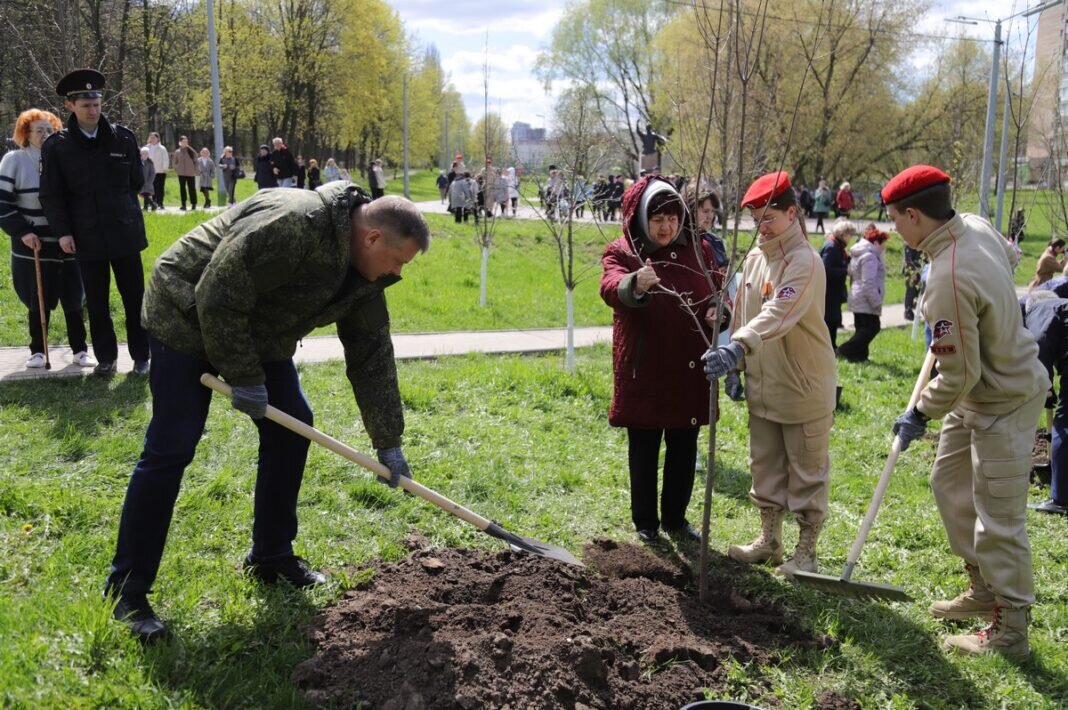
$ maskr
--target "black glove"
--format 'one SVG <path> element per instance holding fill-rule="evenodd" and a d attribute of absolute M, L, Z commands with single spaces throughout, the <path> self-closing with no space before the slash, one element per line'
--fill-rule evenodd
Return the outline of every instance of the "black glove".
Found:
<path fill-rule="evenodd" d="M 231 394 L 232 407 L 246 414 L 256 421 L 265 417 L 268 400 L 268 394 L 265 385 L 233 386 Z"/>
<path fill-rule="evenodd" d="M 896 419 L 891 430 L 901 441 L 901 451 L 905 451 L 913 440 L 922 437 L 926 430 L 926 426 L 929 418 L 922 414 L 916 407 L 912 407 Z"/>
<path fill-rule="evenodd" d="M 725 392 L 732 401 L 739 402 L 744 400 L 744 387 L 741 381 L 738 371 L 732 371 L 726 375 L 724 382 Z"/>
<path fill-rule="evenodd" d="M 392 487 L 397 487 L 400 482 L 400 478 L 404 477 L 409 479 L 413 478 L 411 470 L 400 446 L 386 449 L 378 449 L 377 454 L 378 460 L 388 468 L 392 474 L 388 484 Z"/>
<path fill-rule="evenodd" d="M 1051 388 L 1047 393 L 1045 404 L 1045 409 L 1055 409 L 1057 405 L 1057 395 L 1053 389 Z"/>
<path fill-rule="evenodd" d="M 727 345 L 715 348 L 709 348 L 702 357 L 704 364 L 704 370 L 709 381 L 717 379 L 736 369 L 744 356 L 744 349 L 738 342 L 732 342 Z"/>

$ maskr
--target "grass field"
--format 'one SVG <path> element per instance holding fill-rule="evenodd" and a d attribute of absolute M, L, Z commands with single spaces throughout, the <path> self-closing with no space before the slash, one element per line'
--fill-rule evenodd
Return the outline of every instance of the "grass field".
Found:
<path fill-rule="evenodd" d="M 81 378 L 0 384 L 0 632 L 0 707 L 300 707 L 300 697 L 289 678 L 294 665 L 312 654 L 304 631 L 317 610 L 333 602 L 356 581 L 355 567 L 374 559 L 400 559 L 404 535 L 417 529 L 436 545 L 498 548 L 500 544 L 419 500 L 393 492 L 329 452 L 313 447 L 301 496 L 298 553 L 333 573 L 327 588 L 309 593 L 257 586 L 241 575 L 238 564 L 248 548 L 257 430 L 221 399 L 216 402 L 197 456 L 186 475 L 153 601 L 175 632 L 174 640 L 142 650 L 109 615 L 99 596 L 113 547 L 126 480 L 138 455 L 150 407 L 144 378 L 120 377 L 110 381 Z M 938 648 L 945 631 L 971 627 L 938 623 L 923 611 L 930 600 L 953 596 L 967 584 L 959 563 L 949 552 L 925 477 L 934 456 L 930 443 L 919 442 L 903 455 L 855 578 L 903 585 L 918 601 L 890 606 L 831 598 L 787 584 L 758 566 L 734 581 L 750 598 L 780 603 L 801 625 L 840 642 L 828 650 L 792 650 L 776 666 L 734 665 L 727 696 L 757 701 L 768 686 L 784 708 L 807 707 L 826 689 L 857 699 L 864 708 L 1059 708 L 1068 703 L 1068 575 L 1063 518 L 1029 517 L 1038 597 L 1032 628 L 1033 657 L 1023 662 L 947 657 Z M 472 356 L 399 364 L 408 425 L 405 445 L 417 479 L 514 531 L 576 550 L 597 535 L 630 540 L 625 434 L 605 423 L 612 382 L 608 348 L 580 350 L 576 374 L 565 374 L 560 354 L 531 357 Z M 888 450 L 890 421 L 903 407 L 923 351 L 903 330 L 889 330 L 876 339 L 870 365 L 839 364 L 848 409 L 839 416 L 831 436 L 832 482 L 830 517 L 820 546 L 822 572 L 839 571 Z M 713 565 L 730 543 L 748 540 L 757 528 L 757 513 L 748 500 L 744 407 L 724 400 L 712 511 Z M 340 363 L 302 367 L 302 381 L 320 428 L 362 450 L 370 449 Z M 701 520 L 699 490 L 690 508 L 690 520 Z M 786 524 L 788 550 L 796 538 L 796 525 Z"/>
<path fill-rule="evenodd" d="M 449 215 L 426 215 L 435 237 L 432 249 L 405 269 L 405 280 L 388 291 L 393 313 L 394 332 L 417 332 L 538 327 L 563 327 L 566 323 L 563 280 L 560 273 L 558 251 L 547 229 L 537 221 L 497 220 L 489 265 L 487 307 L 478 307 L 480 255 L 474 224 L 456 225 Z M 587 225 L 578 228 L 576 266 L 584 278 L 575 291 L 576 325 L 583 326 L 610 324 L 612 315 L 598 296 L 599 258 L 605 243 L 619 235 L 619 225 L 611 224 L 599 229 Z M 0 346 L 22 346 L 28 341 L 26 312 L 11 288 L 9 241 L 0 239 Z M 142 255 L 147 279 L 156 258 L 180 237 L 210 215 L 199 211 L 177 215 L 149 213 L 145 215 L 149 247 Z M 1023 248 L 1024 255 L 1016 273 L 1016 283 L 1024 286 L 1033 276 L 1035 262 L 1047 243 L 1048 223 L 1041 222 L 1041 211 L 1035 210 Z M 896 236 L 889 241 L 885 257 L 887 266 L 886 303 L 903 302 L 905 285 L 900 275 L 902 243 Z M 113 285 L 111 311 L 120 342 L 125 340 L 124 319 L 118 294 Z M 65 344 L 65 328 L 62 317 L 53 318 L 49 330 L 49 343 Z M 434 171 L 421 171 L 412 181 L 421 190 L 433 188 Z M 239 197 L 250 195 L 254 186 L 250 179 L 239 181 Z M 177 189 L 177 180 L 167 180 L 169 205 L 177 204 L 177 197 L 170 196 L 171 188 Z M 739 237 L 739 250 L 750 244 L 748 234 Z M 811 241 L 817 248 L 822 244 L 823 236 L 811 235 Z M 390 190 L 396 189 L 398 181 L 390 181 Z M 317 334 L 333 332 L 328 327 Z"/>

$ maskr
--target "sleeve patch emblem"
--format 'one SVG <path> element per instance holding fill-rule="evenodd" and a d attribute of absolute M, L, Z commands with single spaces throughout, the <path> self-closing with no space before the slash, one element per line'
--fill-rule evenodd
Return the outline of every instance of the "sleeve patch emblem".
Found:
<path fill-rule="evenodd" d="M 938 355 L 946 355 L 953 354 L 957 351 L 954 345 L 932 345 L 930 349 L 933 354 Z"/>
<path fill-rule="evenodd" d="M 797 298 L 797 291 L 792 287 L 782 287 L 775 295 L 776 300 L 791 300 Z"/>
<path fill-rule="evenodd" d="M 935 323 L 932 329 L 932 336 L 934 341 L 937 341 L 945 337 L 953 335 L 953 331 L 954 323 L 949 320 L 943 319 L 935 322 Z"/>

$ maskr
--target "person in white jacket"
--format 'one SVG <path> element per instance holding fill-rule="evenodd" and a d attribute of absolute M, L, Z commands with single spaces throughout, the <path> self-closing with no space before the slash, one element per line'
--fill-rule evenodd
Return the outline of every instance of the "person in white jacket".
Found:
<path fill-rule="evenodd" d="M 838 356 L 850 362 L 867 362 L 869 355 L 869 346 L 881 329 L 880 317 L 885 295 L 885 281 L 886 271 L 883 255 L 889 235 L 870 223 L 858 242 L 850 251 L 850 260 L 848 271 L 851 281 L 848 303 L 849 309 L 854 315 L 855 332 L 851 339 L 839 346 L 837 352 Z"/>
<path fill-rule="evenodd" d="M 148 139 L 148 143 L 143 147 L 148 149 L 150 158 L 155 168 L 155 175 L 153 180 L 154 194 L 154 199 L 157 205 L 162 208 L 164 204 L 164 192 L 166 179 L 170 164 L 170 155 L 166 148 L 160 141 L 159 132 L 150 132 Z"/>

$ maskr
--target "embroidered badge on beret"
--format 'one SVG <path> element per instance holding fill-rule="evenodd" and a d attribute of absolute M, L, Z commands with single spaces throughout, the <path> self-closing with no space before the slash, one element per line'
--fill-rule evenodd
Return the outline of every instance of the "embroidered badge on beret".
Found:
<path fill-rule="evenodd" d="M 787 286 L 780 289 L 776 294 L 776 300 L 791 300 L 797 297 L 797 291 L 792 287 Z"/>
<path fill-rule="evenodd" d="M 952 335 L 954 325 L 952 321 L 943 319 L 935 322 L 935 323 L 932 329 L 932 337 L 934 341 L 940 340 L 941 338 Z"/>

